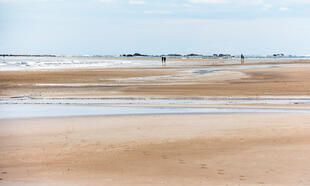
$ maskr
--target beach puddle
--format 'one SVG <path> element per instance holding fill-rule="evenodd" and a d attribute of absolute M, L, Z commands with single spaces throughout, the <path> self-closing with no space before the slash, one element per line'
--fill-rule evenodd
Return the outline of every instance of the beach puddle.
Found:
<path fill-rule="evenodd" d="M 120 115 L 132 115 L 155 114 L 215 114 L 238 113 L 310 113 L 310 109 L 272 108 L 241 108 L 235 107 L 231 108 L 211 107 L 206 108 L 196 107 L 166 107 L 162 106 L 154 107 L 118 106 L 108 106 L 76 105 L 60 105 L 26 104 L 0 104 L 0 119 L 19 118 L 46 117 L 73 116 L 85 116 Z"/>
<path fill-rule="evenodd" d="M 15 98 L 4 98 L 0 99 L 0 106 L 4 104 L 77 104 L 81 105 L 98 104 L 122 104 L 122 105 L 126 104 L 149 105 L 168 105 L 187 105 L 192 104 L 196 105 L 222 104 L 226 105 L 243 104 L 310 104 L 310 97 L 299 97 L 267 98 L 206 98 L 42 98 L 20 97 Z"/>

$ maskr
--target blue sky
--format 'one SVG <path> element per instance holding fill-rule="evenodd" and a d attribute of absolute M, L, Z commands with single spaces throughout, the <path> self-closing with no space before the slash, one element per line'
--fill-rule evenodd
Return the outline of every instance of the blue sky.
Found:
<path fill-rule="evenodd" d="M 0 53 L 47 54 L 70 54 L 74 55 L 93 54 L 120 54 L 137 52 L 151 54 L 176 53 L 193 53 L 210 54 L 214 53 L 251 54 L 267 54 L 280 53 L 300 55 L 310 55 L 310 0 L 0 0 Z"/>

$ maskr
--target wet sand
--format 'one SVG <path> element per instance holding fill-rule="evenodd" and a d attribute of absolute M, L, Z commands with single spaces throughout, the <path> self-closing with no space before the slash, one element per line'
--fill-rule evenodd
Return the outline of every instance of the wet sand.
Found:
<path fill-rule="evenodd" d="M 309 157 L 310 149 L 310 116 L 306 114 L 221 114 L 199 115 L 191 114 L 189 115 L 157 115 L 135 116 L 73 117 L 1 120 L 0 139 L 0 185 L 222 185 L 226 184 L 231 185 L 310 185 L 310 161 Z"/>
<path fill-rule="evenodd" d="M 136 97 L 200 97 L 211 96 L 215 97 L 220 96 L 224 97 L 269 96 L 310 96 L 310 63 L 296 64 L 298 62 L 292 62 L 293 66 L 284 66 L 273 68 L 272 66 L 267 68 L 223 68 L 210 72 L 207 70 L 212 70 L 213 66 L 207 66 L 175 68 L 151 68 L 91 69 L 57 70 L 17 71 L 0 71 L 0 97 L 7 97 L 28 96 L 37 97 Z M 253 65 L 245 65 L 240 67 L 249 67 Z M 239 65 L 233 65 L 235 67 Z"/>

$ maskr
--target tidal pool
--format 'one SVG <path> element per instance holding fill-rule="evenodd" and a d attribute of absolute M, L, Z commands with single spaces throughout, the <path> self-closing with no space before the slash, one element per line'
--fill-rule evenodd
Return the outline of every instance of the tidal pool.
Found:
<path fill-rule="evenodd" d="M 189 107 L 165 107 L 161 106 L 157 107 L 151 107 L 119 106 L 103 106 L 81 105 L 57 105 L 35 104 L 0 104 L 0 119 L 18 118 L 45 117 L 70 116 L 84 116 L 107 115 L 130 115 L 153 114 L 214 114 L 237 113 L 310 113 L 310 109 L 272 108 L 231 108 L 209 107 L 205 108 Z"/>

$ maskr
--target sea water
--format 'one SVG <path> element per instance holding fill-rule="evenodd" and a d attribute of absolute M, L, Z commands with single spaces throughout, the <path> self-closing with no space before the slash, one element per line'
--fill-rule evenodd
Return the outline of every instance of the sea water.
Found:
<path fill-rule="evenodd" d="M 59 56 L 57 57 L 0 57 L 0 70 L 37 70 L 61 69 L 84 68 L 110 68 L 133 67 L 162 67 L 161 60 L 159 57 L 128 58 L 110 57 L 87 57 L 79 56 L 75 57 L 67 56 Z M 167 66 L 180 66 L 203 65 L 233 64 L 240 64 L 240 58 L 233 58 L 218 60 L 198 61 L 194 59 L 188 59 L 185 61 L 179 61 L 180 58 L 168 58 Z M 304 57 L 299 58 L 293 57 L 295 58 L 289 57 L 291 58 L 250 58 L 246 59 L 246 63 L 267 63 L 288 62 L 293 60 L 302 59 L 309 59 Z"/>

